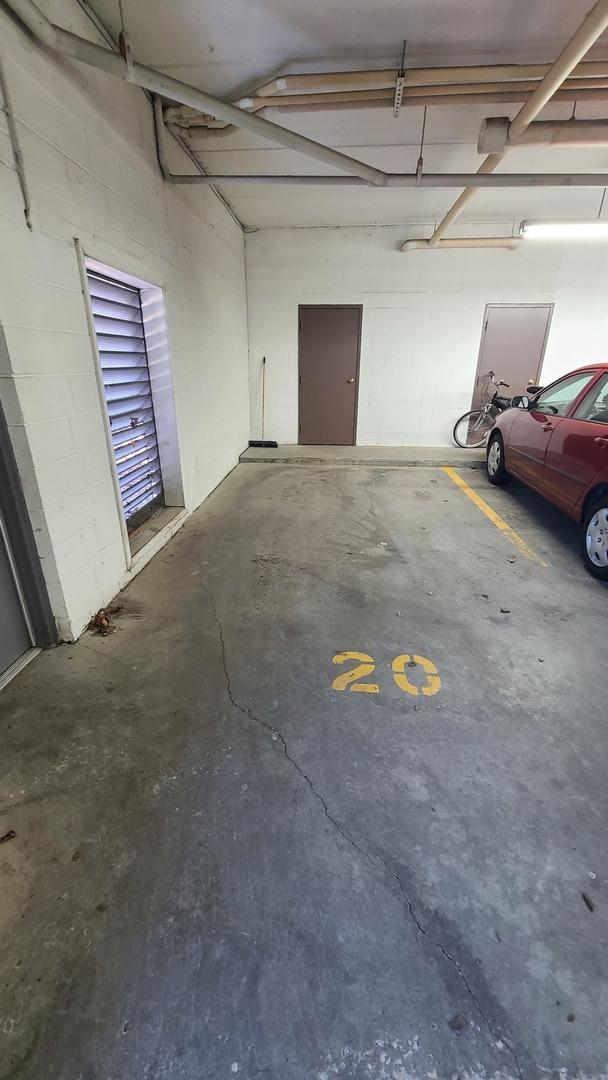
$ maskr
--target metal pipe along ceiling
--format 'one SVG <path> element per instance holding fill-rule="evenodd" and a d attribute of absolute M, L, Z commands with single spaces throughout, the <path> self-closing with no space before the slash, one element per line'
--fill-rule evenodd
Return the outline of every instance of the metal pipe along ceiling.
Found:
<path fill-rule="evenodd" d="M 588 146 L 608 146 L 608 121 L 600 119 L 574 119 L 551 121 L 535 121 L 520 135 L 512 139 L 510 133 L 510 121 L 508 117 L 490 117 L 482 122 L 478 142 L 478 153 L 500 152 L 507 148 L 522 146 L 539 146 L 548 145 L 565 147 Z"/>
<path fill-rule="evenodd" d="M 576 174 L 544 174 L 540 173 L 524 174 L 499 174 L 495 175 L 431 173 L 421 174 L 387 174 L 386 188 L 460 188 L 468 186 L 498 189 L 524 187 L 608 187 L 608 173 Z M 318 186 L 335 187 L 358 186 L 369 186 L 363 179 L 351 176 L 266 174 L 175 174 L 162 172 L 166 180 L 177 185 L 213 185 L 233 183 L 247 185 Z"/>
<path fill-rule="evenodd" d="M 437 247 L 441 249 L 448 248 L 460 249 L 473 248 L 499 248 L 513 250 L 520 246 L 522 241 L 519 237 L 486 236 L 487 237 L 445 238 L 437 243 Z M 401 250 L 405 252 L 410 250 L 423 249 L 432 250 L 427 239 L 409 239 L 402 243 Z"/>
<path fill-rule="evenodd" d="M 481 176 L 477 174 L 385 173 L 385 187 L 460 187 L 470 185 L 488 187 L 556 186 L 606 186 L 608 175 L 594 174 L 504 174 Z M 357 176 L 332 175 L 236 174 L 211 175 L 202 173 L 192 174 L 173 174 L 170 170 L 167 153 L 161 99 L 155 95 L 154 102 L 154 115 L 159 161 L 164 179 L 177 185 L 213 185 L 231 183 L 280 185 L 289 186 L 368 186 L 367 181 Z"/>
<path fill-rule="evenodd" d="M 273 78 L 260 87 L 254 88 L 233 103 L 242 109 L 266 115 L 269 108 L 309 111 L 354 105 L 358 102 L 367 102 L 373 108 L 380 102 L 393 102 L 397 70 L 383 70 L 289 74 Z M 458 67 L 408 69 L 404 77 L 401 106 L 417 104 L 459 104 L 462 97 L 471 95 L 471 101 L 525 101 L 549 69 L 547 64 L 513 65 L 483 65 Z M 606 62 L 595 61 L 578 64 L 562 86 L 561 100 L 594 100 L 599 91 L 604 100 L 608 66 Z M 223 124 L 211 116 L 186 117 L 182 116 L 187 127 L 192 125 L 234 130 L 234 126 Z"/>
<path fill-rule="evenodd" d="M 529 92 L 511 90 L 507 92 L 438 95 L 424 96 L 417 98 L 406 97 L 402 99 L 401 107 L 446 106 L 486 104 L 492 105 L 504 103 L 513 104 L 526 101 L 529 97 Z M 289 110 L 290 115 L 302 113 L 308 114 L 323 111 L 355 111 L 363 109 L 385 108 L 394 101 L 394 92 L 385 98 L 362 101 L 339 101 L 328 106 L 323 103 L 323 95 L 316 95 L 319 101 L 301 105 L 294 103 Z M 608 101 L 608 89 L 593 89 L 575 90 L 571 89 L 557 91 L 550 100 L 581 104 L 587 102 Z M 212 136 L 221 135 L 225 132 L 234 132 L 235 125 L 216 125 L 212 123 L 202 123 L 190 122 L 185 126 L 208 130 Z M 263 109 L 257 110 L 255 114 L 270 117 L 281 113 L 276 109 L 274 99 L 268 99 Z"/>
<path fill-rule="evenodd" d="M 398 69 L 289 74 L 272 79 L 255 90 L 255 95 L 266 97 L 276 96 L 286 91 L 312 91 L 323 92 L 326 88 L 330 90 L 355 90 L 367 88 L 388 89 L 394 94 L 395 82 L 399 73 Z M 405 87 L 423 87 L 436 84 L 468 83 L 472 81 L 497 81 L 506 82 L 527 79 L 542 79 L 550 68 L 549 64 L 504 64 L 497 65 L 409 68 L 405 75 Z M 605 60 L 579 63 L 571 73 L 579 78 L 605 77 L 608 73 L 608 64 Z"/>
<path fill-rule="evenodd" d="M 608 25 L 608 0 L 598 0 L 568 44 L 554 63 L 548 70 L 528 100 L 519 111 L 509 127 L 509 135 L 514 140 L 521 136 L 580 62 L 584 56 L 601 35 Z M 474 193 L 475 188 L 468 186 L 461 194 L 431 236 L 429 242 L 432 245 L 436 244 L 453 222 L 462 212 Z M 502 161 L 505 155 L 505 151 L 498 153 L 490 153 L 477 171 L 484 176 L 494 171 Z"/>
<path fill-rule="evenodd" d="M 302 93 L 276 96 L 271 99 L 258 95 L 240 98 L 237 103 L 238 107 L 251 112 L 264 108 L 288 109 L 313 104 L 329 105 L 362 101 L 393 101 L 395 90 L 379 89 L 351 91 L 335 91 L 324 93 Z M 490 95 L 506 92 L 529 94 L 539 86 L 537 81 L 527 80 L 508 83 L 502 82 L 472 82 L 461 84 L 440 84 L 403 89 L 402 99 L 416 103 L 421 99 L 452 96 L 463 97 L 484 93 Z M 597 79 L 570 79 L 566 85 L 574 98 L 579 91 L 602 89 L 608 88 L 608 78 L 605 76 Z"/>
<path fill-rule="evenodd" d="M 382 171 L 260 117 L 245 112 L 235 106 L 220 100 L 176 79 L 134 61 L 129 64 L 119 55 L 56 26 L 47 19 L 32 0 L 5 0 L 6 4 L 43 44 L 55 51 L 105 71 L 109 74 L 133 83 L 169 99 L 213 115 L 262 137 L 321 161 L 325 164 L 362 178 L 372 185 L 383 186 L 386 174 Z"/>
<path fill-rule="evenodd" d="M 608 175 L 592 173 L 584 174 L 543 173 L 523 174 L 498 174 L 494 175 L 431 173 L 386 173 L 385 187 L 426 187 L 443 188 L 468 186 L 493 188 L 551 186 L 595 186 L 605 187 Z M 159 96 L 154 98 L 154 113 L 159 160 L 163 176 L 168 182 L 184 185 L 213 185 L 235 183 L 247 185 L 319 186 L 368 186 L 366 181 L 356 176 L 331 175 L 239 174 L 171 174 L 168 162 L 162 108 Z M 421 241 L 417 246 L 422 246 L 429 241 Z"/>
<path fill-rule="evenodd" d="M 428 187 L 466 186 L 466 190 L 431 238 L 435 243 L 475 187 L 554 186 L 607 186 L 608 176 L 601 174 L 491 174 L 504 155 L 494 154 L 488 157 L 476 174 L 390 174 L 213 97 L 191 86 L 134 61 L 127 63 L 122 56 L 56 26 L 47 19 L 32 0 L 5 0 L 7 5 L 42 43 L 53 50 L 140 86 L 156 94 L 207 113 L 341 170 L 348 176 L 174 176 L 170 174 L 162 141 L 164 133 L 159 105 L 155 110 L 163 175 L 174 183 L 193 184 L 214 184 L 225 182 L 330 185 L 366 184 L 375 186 Z M 608 23 L 608 0 L 600 0 L 556 63 L 552 66 L 510 126 L 510 132 L 516 137 L 521 134 L 586 51 Z"/>
<path fill-rule="evenodd" d="M 412 107 L 515 103 L 527 101 L 530 92 L 510 89 L 498 92 L 433 94 L 417 97 L 407 96 L 402 98 L 402 108 Z M 289 110 L 291 115 L 303 113 L 308 114 L 321 111 L 351 111 L 385 108 L 394 101 L 394 92 L 381 91 L 382 96 L 353 99 L 353 94 L 339 95 L 340 99 L 327 104 L 325 95 L 299 95 L 303 100 L 290 103 Z M 165 121 L 187 129 L 193 128 L 215 138 L 233 134 L 237 125 L 219 123 L 210 115 L 177 106 L 169 106 L 164 109 Z M 585 89 L 568 88 L 557 91 L 551 100 L 582 104 L 586 102 L 608 101 L 608 87 L 596 87 L 595 81 L 589 81 Z M 266 98 L 263 107 L 255 110 L 256 115 L 270 117 L 281 114 L 277 104 L 280 99 Z"/>

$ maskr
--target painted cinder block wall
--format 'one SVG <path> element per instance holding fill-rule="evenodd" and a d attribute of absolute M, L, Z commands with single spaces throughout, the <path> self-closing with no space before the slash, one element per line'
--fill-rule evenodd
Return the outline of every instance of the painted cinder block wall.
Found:
<path fill-rule="evenodd" d="M 454 421 L 470 406 L 486 303 L 555 303 L 542 374 L 545 383 L 583 362 L 608 360 L 608 247 L 600 244 L 541 245 L 531 242 L 515 251 L 480 249 L 400 252 L 400 243 L 413 232 L 405 227 L 266 229 L 246 236 L 249 319 L 251 430 L 259 438 L 261 411 L 261 357 L 266 356 L 265 436 L 286 443 L 298 442 L 298 304 L 363 304 L 357 443 L 363 445 L 450 445 Z M 511 234 L 511 225 L 462 225 L 461 234 Z"/>
<path fill-rule="evenodd" d="M 162 182 L 156 159 L 151 105 L 142 91 L 90 68 L 44 54 L 0 8 L 0 40 L 33 202 L 33 231 L 27 232 L 4 119 L 0 113 L 0 317 L 7 345 L 0 353 L 0 398 L 7 417 L 52 604 L 62 638 L 76 637 L 96 610 L 109 601 L 128 580 L 125 556 L 74 242 L 76 236 L 88 255 L 164 289 L 186 511 L 194 510 L 236 462 L 249 437 L 246 300 L 243 232 L 209 189 L 176 188 Z M 101 42 L 92 23 L 72 0 L 39 1 L 48 15 L 68 29 Z M 179 148 L 171 149 L 173 169 L 185 172 L 190 166 Z"/>

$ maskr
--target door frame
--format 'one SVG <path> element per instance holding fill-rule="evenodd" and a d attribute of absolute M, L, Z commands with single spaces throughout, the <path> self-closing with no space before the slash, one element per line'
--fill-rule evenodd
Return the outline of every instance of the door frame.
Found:
<path fill-rule="evenodd" d="M 29 633 L 32 639 L 32 647 L 44 647 L 58 643 L 58 635 L 48 596 L 27 507 L 19 478 L 18 470 L 3 410 L 0 403 L 0 520 L 0 531 L 6 534 L 6 548 Z M 5 542 L 0 534 L 0 543 Z"/>
<path fill-rule="evenodd" d="M 553 316 L 555 306 L 554 302 L 540 303 L 503 303 L 489 302 L 485 304 L 482 328 L 482 332 L 478 354 L 471 399 L 471 409 L 473 405 L 480 369 L 480 364 L 484 348 L 489 319 L 489 309 L 494 308 L 548 308 L 549 312 L 544 336 L 540 353 L 536 376 L 537 380 L 541 372 Z"/>
<path fill-rule="evenodd" d="M 357 335 L 356 370 L 355 377 L 355 396 L 353 414 L 353 425 L 352 442 L 344 445 L 356 446 L 358 419 L 359 386 L 363 308 L 363 304 L 298 304 L 298 445 L 308 445 L 301 442 L 300 436 L 301 432 L 300 415 L 300 389 L 302 373 L 301 336 L 301 320 L 300 313 L 305 310 L 312 309 L 326 309 L 355 310 L 359 312 Z"/>

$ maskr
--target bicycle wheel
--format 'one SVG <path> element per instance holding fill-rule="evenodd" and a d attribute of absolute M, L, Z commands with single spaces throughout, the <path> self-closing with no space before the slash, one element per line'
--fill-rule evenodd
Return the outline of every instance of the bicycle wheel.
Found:
<path fill-rule="evenodd" d="M 456 423 L 453 430 L 453 437 L 456 444 L 463 448 L 477 448 L 485 446 L 488 435 L 494 423 L 494 418 L 486 409 L 474 410 L 464 414 Z"/>

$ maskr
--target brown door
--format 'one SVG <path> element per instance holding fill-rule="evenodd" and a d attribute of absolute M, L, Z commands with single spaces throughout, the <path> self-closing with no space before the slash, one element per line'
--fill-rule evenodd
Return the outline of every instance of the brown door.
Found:
<path fill-rule="evenodd" d="M 315 445 L 355 445 L 361 319 L 361 306 L 299 306 L 299 443 Z"/>
<path fill-rule="evenodd" d="M 492 370 L 496 376 L 510 384 L 503 392 L 507 397 L 525 393 L 529 385 L 536 384 L 540 373 L 553 305 L 487 305 L 472 404 L 473 410 L 479 406 L 487 380 L 482 377 Z"/>

